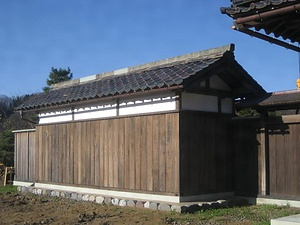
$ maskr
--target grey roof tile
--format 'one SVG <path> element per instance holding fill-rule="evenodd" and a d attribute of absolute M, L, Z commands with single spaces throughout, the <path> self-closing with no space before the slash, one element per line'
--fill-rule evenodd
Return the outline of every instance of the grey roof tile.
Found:
<path fill-rule="evenodd" d="M 270 9 L 273 7 L 284 6 L 288 5 L 293 4 L 296 2 L 299 2 L 299 0 L 236 0 L 238 1 L 232 0 L 232 3 L 230 7 L 221 7 L 221 12 L 232 16 L 243 14 L 250 12 L 256 12 L 256 10 L 259 10 Z"/>
<path fill-rule="evenodd" d="M 293 90 L 289 91 L 278 92 L 268 93 L 255 98 L 246 99 L 241 101 L 236 104 L 240 108 L 245 108 L 249 107 L 258 108 L 270 108 L 270 107 L 279 109 L 282 107 L 286 107 L 289 105 L 293 105 L 298 104 L 298 107 L 300 107 L 300 90 Z"/>
<path fill-rule="evenodd" d="M 233 45 L 223 47 L 190 54 L 138 66 L 126 69 L 126 73 L 118 75 L 113 75 L 115 72 L 109 72 L 108 75 L 99 75 L 95 80 L 84 82 L 77 80 L 57 85 L 52 89 L 45 93 L 39 93 L 17 108 L 19 110 L 27 110 L 38 109 L 56 105 L 61 105 L 88 100 L 89 99 L 97 99 L 112 96 L 121 96 L 124 94 L 168 87 L 178 87 L 178 85 L 185 85 L 185 80 L 196 75 L 205 68 L 212 67 L 220 60 L 229 58 L 237 64 L 233 56 Z M 263 90 L 248 74 L 254 85 L 258 87 L 258 90 Z"/>

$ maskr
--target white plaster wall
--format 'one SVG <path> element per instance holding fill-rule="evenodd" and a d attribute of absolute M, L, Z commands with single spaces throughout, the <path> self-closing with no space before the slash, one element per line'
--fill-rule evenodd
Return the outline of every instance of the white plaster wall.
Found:
<path fill-rule="evenodd" d="M 102 103 L 92 104 L 74 107 L 74 120 L 81 120 L 99 118 L 112 117 L 117 115 L 117 109 L 116 111 L 117 105 L 115 100 L 113 101 L 111 101 Z"/>
<path fill-rule="evenodd" d="M 221 102 L 221 112 L 224 113 L 232 113 L 233 106 L 232 103 L 233 105 L 233 100 L 230 98 L 224 98 L 226 99 L 222 99 Z"/>
<path fill-rule="evenodd" d="M 100 118 L 112 117 L 117 116 L 117 100 L 113 100 L 111 101 L 101 102 L 90 104 L 86 104 L 74 107 L 73 113 L 71 107 L 54 110 L 50 110 L 39 113 L 39 123 L 41 124 L 63 122 L 67 121 L 71 121 L 74 113 L 74 120 L 82 120 Z M 145 113 L 149 113 L 176 110 L 176 101 L 175 96 L 173 92 L 166 92 L 154 95 L 146 95 L 138 97 L 125 98 L 119 100 L 119 115 L 131 115 Z"/>
<path fill-rule="evenodd" d="M 188 93 L 182 93 L 182 109 L 189 110 L 201 111 L 208 112 L 218 112 L 218 98 L 215 96 L 203 95 Z"/>
<path fill-rule="evenodd" d="M 66 121 L 71 121 L 72 119 L 72 112 L 71 108 L 61 108 L 63 109 L 45 111 L 39 113 L 39 124 L 52 123 L 54 123 Z"/>
<path fill-rule="evenodd" d="M 166 111 L 175 110 L 176 108 L 176 102 L 174 93 L 170 92 L 166 93 L 157 95 L 150 95 L 146 97 L 132 98 L 121 99 L 120 101 L 119 110 L 119 115 L 129 115 L 145 113 L 149 113 Z"/>

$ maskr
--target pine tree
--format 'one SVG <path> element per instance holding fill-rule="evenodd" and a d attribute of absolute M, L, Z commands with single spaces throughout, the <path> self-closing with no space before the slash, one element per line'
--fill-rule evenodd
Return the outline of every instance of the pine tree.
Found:
<path fill-rule="evenodd" d="M 50 72 L 49 77 L 46 82 L 48 86 L 44 87 L 43 90 L 45 91 L 49 91 L 51 86 L 51 85 L 62 82 L 67 81 L 72 79 L 73 75 L 73 73 L 71 73 L 69 66 L 67 70 L 61 68 L 57 69 L 53 67 L 52 67 Z"/>

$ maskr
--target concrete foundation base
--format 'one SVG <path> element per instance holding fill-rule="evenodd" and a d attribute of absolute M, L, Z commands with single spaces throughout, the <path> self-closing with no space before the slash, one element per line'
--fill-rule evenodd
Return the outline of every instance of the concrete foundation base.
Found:
<path fill-rule="evenodd" d="M 274 219 L 271 220 L 271 225 L 300 225 L 300 214 L 296 215 L 285 217 Z"/>
<path fill-rule="evenodd" d="M 87 201 L 94 202 L 100 204 L 121 206 L 121 207 L 125 206 L 142 208 L 146 208 L 155 210 L 166 211 L 172 211 L 180 213 L 188 212 L 189 213 L 193 213 L 200 210 L 213 209 L 229 207 L 236 205 L 244 205 L 246 200 L 234 199 L 233 198 L 215 201 L 175 203 L 170 203 L 151 200 L 143 200 L 132 197 L 133 198 L 124 198 L 116 197 L 109 195 L 102 195 L 98 193 L 84 192 L 80 189 L 81 190 L 72 189 L 74 190 L 59 190 L 50 188 L 42 187 L 38 187 L 33 184 L 23 183 L 14 183 L 20 185 L 17 191 L 24 193 L 32 193 L 36 195 L 45 195 L 49 197 L 59 197 L 77 201 Z"/>

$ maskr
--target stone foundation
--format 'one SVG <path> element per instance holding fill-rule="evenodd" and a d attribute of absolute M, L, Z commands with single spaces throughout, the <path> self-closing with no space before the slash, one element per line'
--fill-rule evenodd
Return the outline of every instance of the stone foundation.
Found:
<path fill-rule="evenodd" d="M 220 200 L 212 202 L 188 203 L 180 203 L 176 204 L 174 203 L 170 204 L 164 203 L 126 199 L 122 199 L 114 198 L 107 196 L 103 196 L 78 193 L 74 192 L 70 192 L 54 190 L 50 190 L 38 188 L 30 186 L 19 186 L 18 191 L 22 193 L 31 193 L 37 195 L 44 195 L 50 197 L 58 197 L 70 199 L 70 200 L 94 202 L 98 204 L 109 205 L 113 205 L 122 207 L 126 206 L 129 207 L 148 208 L 153 210 L 168 211 L 172 211 L 180 213 L 185 213 L 183 212 L 192 213 L 201 210 L 213 209 L 229 207 L 233 206 L 233 201 L 235 205 L 243 205 L 248 203 L 243 200 L 239 199 L 229 200 Z"/>

